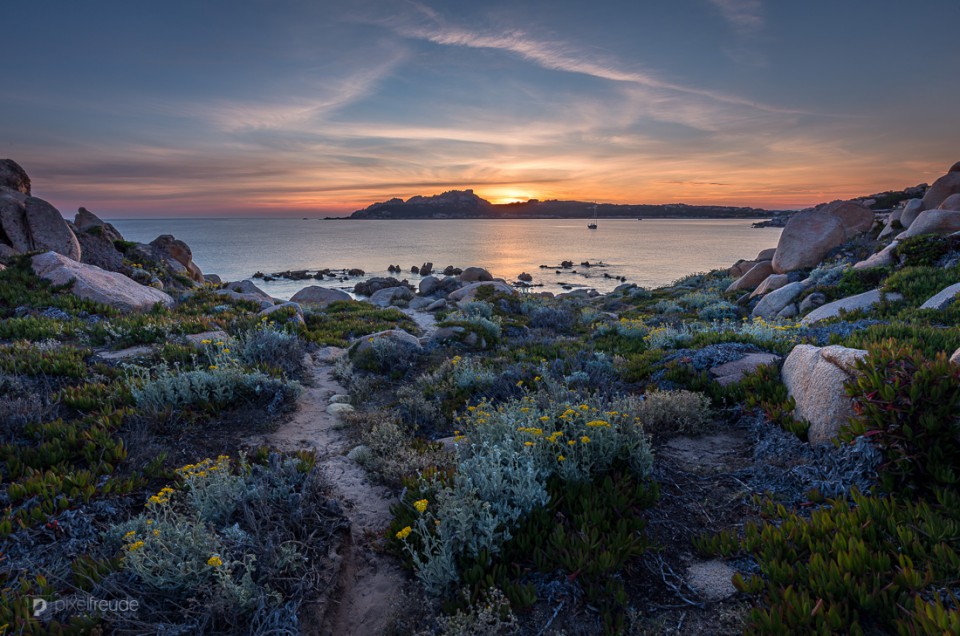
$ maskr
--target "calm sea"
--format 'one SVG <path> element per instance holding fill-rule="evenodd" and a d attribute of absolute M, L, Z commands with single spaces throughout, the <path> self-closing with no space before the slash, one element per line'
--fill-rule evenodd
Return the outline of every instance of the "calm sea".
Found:
<path fill-rule="evenodd" d="M 454 220 L 362 221 L 279 219 L 156 219 L 112 221 L 128 241 L 149 242 L 161 234 L 171 234 L 190 245 L 195 261 L 204 273 L 217 273 L 225 280 L 243 280 L 258 271 L 268 273 L 286 270 L 360 268 L 370 275 L 386 276 L 389 264 L 401 265 L 404 277 L 415 284 L 419 277 L 409 274 L 410 267 L 430 260 L 439 271 L 448 265 L 486 267 L 493 275 L 513 282 L 521 272 L 530 273 L 542 290 L 556 292 L 583 287 L 609 292 L 619 283 L 616 276 L 645 287 L 664 286 L 687 274 L 728 266 L 740 258 L 753 258 L 762 249 L 777 246 L 780 228 L 752 228 L 750 220 L 601 220 L 598 230 L 588 230 L 585 220 Z M 287 298 L 303 287 L 317 281 L 256 282 L 274 297 Z M 356 280 L 344 282 L 327 279 L 321 284 L 351 291 Z M 565 260 L 574 261 L 573 270 L 541 269 L 541 265 L 556 266 Z M 602 263 L 607 267 L 582 267 L 583 262 Z"/>

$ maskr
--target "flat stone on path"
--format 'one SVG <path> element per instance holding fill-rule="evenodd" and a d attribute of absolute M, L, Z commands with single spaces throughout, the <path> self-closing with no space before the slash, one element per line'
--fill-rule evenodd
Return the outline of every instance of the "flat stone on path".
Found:
<path fill-rule="evenodd" d="M 735 595 L 737 591 L 732 582 L 732 578 L 736 572 L 732 567 L 721 561 L 715 560 L 696 562 L 690 565 L 687 571 L 687 584 L 699 594 L 705 601 L 719 601 Z"/>

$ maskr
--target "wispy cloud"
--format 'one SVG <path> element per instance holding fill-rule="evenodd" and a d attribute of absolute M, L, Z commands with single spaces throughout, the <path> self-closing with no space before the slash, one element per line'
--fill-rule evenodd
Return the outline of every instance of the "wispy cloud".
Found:
<path fill-rule="evenodd" d="M 756 34 L 765 28 L 765 20 L 761 0 L 706 0 L 720 12 L 723 17 L 737 32 L 743 35 Z"/>
<path fill-rule="evenodd" d="M 498 50 L 517 55 L 546 69 L 581 74 L 611 81 L 628 83 L 643 87 L 699 97 L 719 102 L 749 107 L 760 111 L 780 113 L 797 113 L 798 111 L 769 104 L 718 91 L 703 89 L 665 80 L 650 72 L 626 69 L 614 59 L 603 59 L 564 42 L 539 39 L 522 30 L 516 29 L 500 33 L 492 33 L 466 29 L 445 23 L 433 12 L 429 24 L 403 25 L 394 27 L 398 33 L 405 37 L 434 43 L 439 45 Z M 715 0 L 724 3 L 737 1 L 748 2 L 752 0 Z M 748 14 L 744 13 L 740 20 L 746 23 Z"/>

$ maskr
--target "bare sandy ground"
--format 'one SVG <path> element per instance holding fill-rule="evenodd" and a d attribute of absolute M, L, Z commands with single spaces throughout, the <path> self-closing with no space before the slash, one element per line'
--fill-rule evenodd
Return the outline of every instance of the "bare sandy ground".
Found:
<path fill-rule="evenodd" d="M 370 482 L 364 469 L 346 456 L 350 448 L 350 442 L 330 401 L 334 395 L 342 395 L 347 392 L 332 376 L 333 360 L 340 351 L 328 349 L 314 354 L 308 374 L 310 378 L 299 401 L 299 408 L 292 418 L 275 432 L 250 440 L 251 444 L 264 444 L 283 450 L 311 449 L 317 453 L 317 465 L 331 487 L 330 496 L 339 502 L 351 524 L 351 539 L 337 559 L 341 564 L 340 584 L 329 600 L 322 617 L 312 620 L 305 617 L 304 634 L 344 636 L 381 634 L 385 631 L 392 615 L 395 597 L 408 581 L 394 558 L 374 550 L 372 545 L 391 521 L 390 507 L 397 499 L 388 489 Z"/>

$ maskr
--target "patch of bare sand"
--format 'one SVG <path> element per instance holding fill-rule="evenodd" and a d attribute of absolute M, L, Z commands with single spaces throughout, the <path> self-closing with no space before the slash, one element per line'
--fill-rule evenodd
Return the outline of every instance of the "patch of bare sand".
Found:
<path fill-rule="evenodd" d="M 388 488 L 369 482 L 365 470 L 347 457 L 350 442 L 337 414 L 329 412 L 330 398 L 347 392 L 332 376 L 333 362 L 338 352 L 325 350 L 311 360 L 309 381 L 302 394 L 297 412 L 275 432 L 248 441 L 254 445 L 264 444 L 283 450 L 314 450 L 317 454 L 317 466 L 331 488 L 330 496 L 339 502 L 351 524 L 350 540 L 333 560 L 340 562 L 339 585 L 333 595 L 318 590 L 318 596 L 328 598 L 325 608 L 304 619 L 303 633 L 311 635 L 362 636 L 384 633 L 391 619 L 396 595 L 407 582 L 407 578 L 394 559 L 374 549 L 374 544 L 392 519 L 390 507 L 397 498 Z"/>

